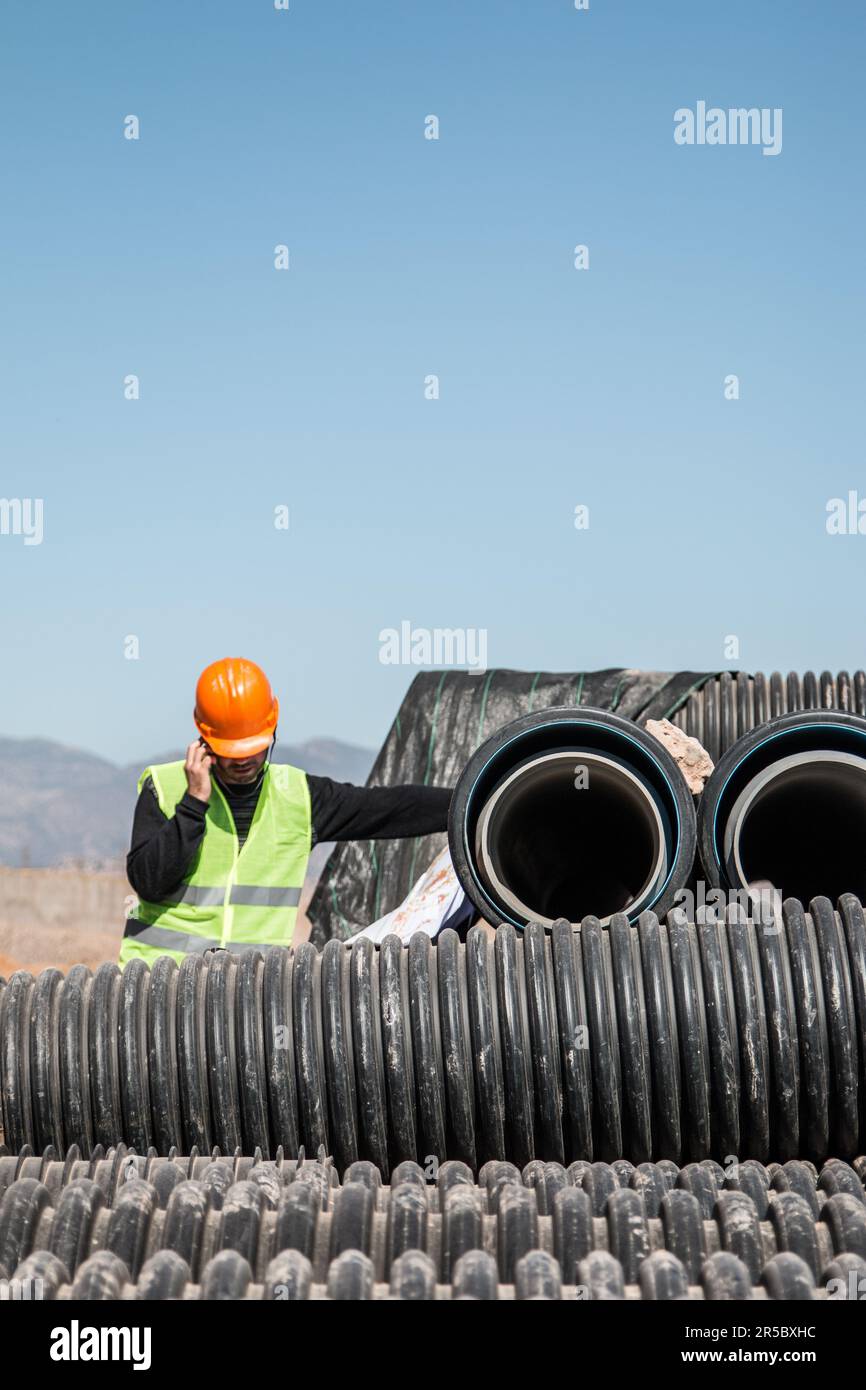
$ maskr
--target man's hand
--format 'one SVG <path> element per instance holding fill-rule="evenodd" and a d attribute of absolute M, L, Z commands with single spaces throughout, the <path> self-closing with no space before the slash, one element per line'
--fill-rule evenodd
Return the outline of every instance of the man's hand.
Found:
<path fill-rule="evenodd" d="M 190 794 L 197 799 L 207 803 L 211 799 L 212 787 L 209 769 L 213 764 L 214 760 L 208 749 L 198 740 L 188 746 L 185 763 L 185 771 Z"/>

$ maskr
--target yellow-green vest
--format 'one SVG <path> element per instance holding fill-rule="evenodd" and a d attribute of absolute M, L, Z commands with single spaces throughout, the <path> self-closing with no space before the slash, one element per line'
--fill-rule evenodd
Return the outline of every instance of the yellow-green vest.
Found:
<path fill-rule="evenodd" d="M 215 778 L 206 816 L 204 836 L 187 878 L 163 903 L 139 902 L 127 924 L 120 954 L 121 965 L 138 956 L 150 964 L 166 954 L 180 961 L 185 955 L 220 947 L 237 951 L 251 946 L 290 945 L 311 847 L 311 811 L 307 777 L 301 770 L 285 765 L 268 764 L 247 839 L 241 848 L 230 808 Z M 139 791 L 150 777 L 163 814 L 170 819 L 188 788 L 183 761 L 146 768 L 139 781 Z"/>

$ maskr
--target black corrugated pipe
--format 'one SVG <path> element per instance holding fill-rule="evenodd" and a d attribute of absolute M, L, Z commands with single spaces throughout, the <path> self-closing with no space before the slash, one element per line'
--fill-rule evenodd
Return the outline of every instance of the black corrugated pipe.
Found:
<path fill-rule="evenodd" d="M 677 726 L 698 739 L 715 763 L 742 737 L 766 722 L 800 710 L 836 710 L 866 717 L 866 672 L 818 672 L 808 670 L 802 673 L 722 672 L 707 680 L 690 693 L 686 702 L 669 716 Z"/>
<path fill-rule="evenodd" d="M 696 824 L 692 797 L 676 763 L 658 741 L 628 719 L 597 709 L 553 708 L 522 717 L 501 728 L 475 752 L 461 775 L 452 800 L 449 822 L 450 854 L 463 887 L 486 921 L 523 928 L 532 920 L 548 926 L 560 917 L 576 923 L 589 913 L 606 922 L 616 912 L 635 920 L 643 910 L 665 913 L 688 878 L 695 854 Z"/>
<path fill-rule="evenodd" d="M 697 820 L 700 855 L 706 877 L 716 889 L 765 895 L 772 890 L 779 901 L 794 896 L 807 904 L 818 895 L 836 899 L 849 892 L 862 898 L 866 892 L 866 719 L 834 711 L 804 711 L 773 720 L 741 738 L 723 757 L 706 785 Z"/>

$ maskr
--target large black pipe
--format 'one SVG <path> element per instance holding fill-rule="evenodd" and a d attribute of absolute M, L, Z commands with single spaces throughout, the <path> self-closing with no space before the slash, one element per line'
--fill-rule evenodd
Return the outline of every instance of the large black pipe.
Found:
<path fill-rule="evenodd" d="M 771 892 L 778 902 L 793 896 L 807 903 L 819 895 L 835 900 L 849 892 L 862 898 L 866 892 L 866 719 L 836 711 L 804 711 L 773 720 L 740 739 L 719 762 L 705 789 L 698 816 L 699 852 L 707 879 L 717 889 L 765 896 Z"/>
<path fill-rule="evenodd" d="M 722 672 L 699 683 L 680 707 L 668 714 L 675 724 L 700 742 L 715 763 L 737 740 L 766 722 L 800 710 L 837 710 L 866 717 L 866 672 L 817 672 L 808 670 L 802 673 Z"/>
<path fill-rule="evenodd" d="M 521 1170 L 511 1162 L 488 1161 L 477 1175 L 462 1161 L 444 1161 L 432 1182 L 422 1166 L 410 1160 L 393 1169 L 389 1184 L 370 1162 L 355 1162 L 341 1177 L 330 1162 L 200 1156 L 146 1157 L 120 1151 L 87 1159 L 0 1158 L 0 1267 L 10 1277 L 3 1296 L 18 1300 L 171 1300 L 486 1299 L 760 1299 L 858 1298 L 865 1272 L 866 1208 L 861 1174 L 864 1161 L 829 1160 L 819 1172 L 802 1161 L 768 1167 L 754 1160 L 724 1167 L 712 1161 L 686 1165 L 531 1161 Z"/>
<path fill-rule="evenodd" d="M 548 926 L 561 917 L 575 923 L 591 913 L 605 923 L 614 913 L 625 913 L 632 921 L 648 908 L 664 914 L 688 878 L 695 852 L 696 831 L 693 801 L 679 768 L 664 747 L 636 724 L 604 710 L 553 708 L 519 718 L 500 729 L 476 751 L 459 779 L 452 802 L 449 827 L 451 855 L 462 886 L 487 922 L 525 927 L 532 920 Z"/>
<path fill-rule="evenodd" d="M 827 1158 L 862 1154 L 866 1135 L 866 923 L 861 903 L 845 895 L 836 914 L 828 898 L 784 902 L 778 932 L 756 931 L 732 908 L 717 921 L 642 913 L 634 927 L 622 913 L 603 928 L 596 916 L 524 929 L 472 927 L 464 944 L 449 930 L 434 944 L 416 932 L 406 949 L 394 935 L 377 948 L 367 939 L 329 942 L 320 958 L 312 945 L 245 952 L 240 965 L 230 953 L 128 965 L 122 976 L 113 962 L 90 971 L 16 973 L 0 991 L 0 1143 L 18 1155 L 52 1146 L 52 1158 L 125 1142 L 140 1153 L 264 1154 L 332 1153 L 341 1172 L 363 1158 L 385 1171 L 454 1158 L 474 1169 L 486 1161 L 662 1160 Z M 118 1154 L 115 1178 L 126 1187 L 129 1168 Z M 8 1169 L 0 1147 L 0 1186 Z M 25 1165 L 21 1177 L 42 1176 Z"/>

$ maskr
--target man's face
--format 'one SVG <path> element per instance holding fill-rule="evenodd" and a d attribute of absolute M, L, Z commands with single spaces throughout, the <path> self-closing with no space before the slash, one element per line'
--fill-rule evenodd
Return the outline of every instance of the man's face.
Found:
<path fill-rule="evenodd" d="M 220 778 L 225 783 L 231 785 L 244 785 L 254 782 L 258 776 L 268 756 L 268 750 L 266 749 L 259 753 L 242 759 L 214 756 Z"/>

